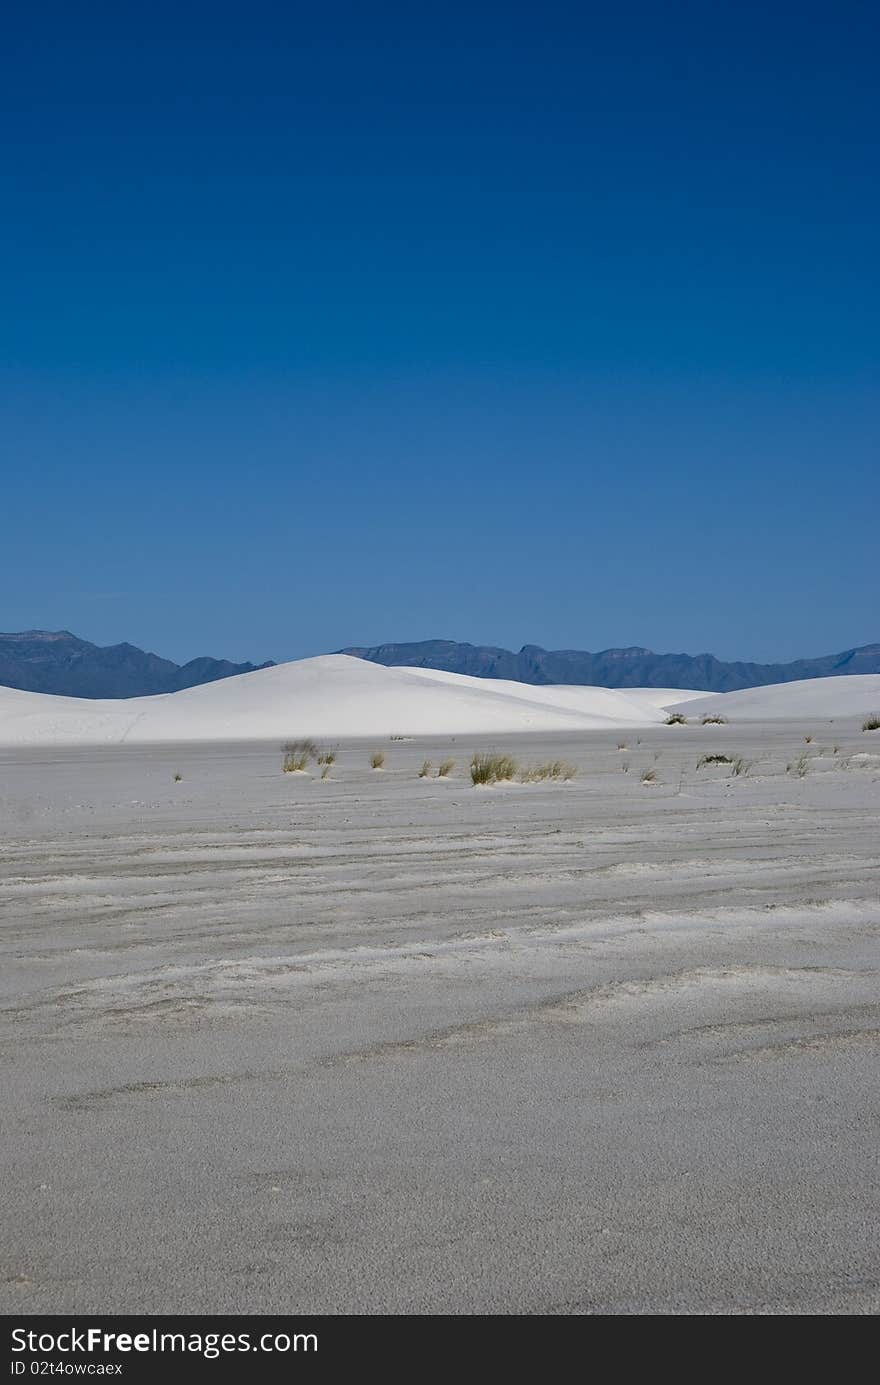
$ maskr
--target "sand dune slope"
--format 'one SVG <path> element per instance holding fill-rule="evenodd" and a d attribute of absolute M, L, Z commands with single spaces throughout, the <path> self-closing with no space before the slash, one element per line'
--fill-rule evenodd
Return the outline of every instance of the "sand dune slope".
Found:
<path fill-rule="evenodd" d="M 558 731 L 637 724 L 649 725 L 663 719 L 657 708 L 640 706 L 607 689 L 572 689 L 571 705 L 540 688 L 446 675 L 445 679 L 426 678 L 404 669 L 390 669 L 340 654 L 294 662 L 165 695 L 119 701 L 83 700 L 0 689 L 0 745 L 155 743 L 173 741 L 252 740 L 307 736 L 370 736 Z"/>
<path fill-rule="evenodd" d="M 614 689 L 596 686 L 568 685 L 530 685 L 510 680 L 490 679 L 425 668 L 400 667 L 399 671 L 452 688 L 467 688 L 491 692 L 521 701 L 575 711 L 593 718 L 598 716 L 616 725 L 651 723 L 659 719 L 654 713 L 664 709 L 668 703 L 686 700 L 692 697 L 704 698 L 707 694 L 683 689 Z"/>
<path fill-rule="evenodd" d="M 811 679 L 747 689 L 724 694 L 709 694 L 698 700 L 683 701 L 670 710 L 679 710 L 689 716 L 705 712 L 720 713 L 730 719 L 756 721 L 783 719 L 824 718 L 863 716 L 880 709 L 880 674 L 865 674 Z"/>
<path fill-rule="evenodd" d="M 677 689 L 615 689 L 573 686 L 535 686 L 423 669 L 389 668 L 345 655 L 330 655 L 293 662 L 164 695 L 124 700 L 93 700 L 53 696 L 0 687 L 0 745 L 98 745 L 212 741 L 257 741 L 307 736 L 334 737 L 532 733 L 649 726 L 664 721 L 668 710 L 680 708 L 690 719 L 710 710 L 735 721 L 860 716 L 880 707 L 880 674 L 808 680 L 726 694 L 699 694 Z"/>

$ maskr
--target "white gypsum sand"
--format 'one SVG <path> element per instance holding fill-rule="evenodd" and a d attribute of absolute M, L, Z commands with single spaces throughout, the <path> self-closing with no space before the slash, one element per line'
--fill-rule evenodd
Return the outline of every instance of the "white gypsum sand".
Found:
<path fill-rule="evenodd" d="M 290 698 L 281 685 L 248 712 L 238 691 L 259 673 L 164 699 L 175 711 L 137 722 L 117 703 L 46 713 L 32 708 L 7 727 L 0 756 L 0 1001 L 7 1119 L 0 1127 L 0 1213 L 5 1228 L 0 1310 L 11 1314 L 104 1312 L 874 1313 L 880 1308 L 876 1122 L 870 1098 L 880 1035 L 878 819 L 880 733 L 864 733 L 862 703 L 879 701 L 866 680 L 854 712 L 839 711 L 849 680 L 828 679 L 820 714 L 801 714 L 798 685 L 787 685 L 795 711 L 758 721 L 733 717 L 733 701 L 746 693 L 708 699 L 728 724 L 664 726 L 666 711 L 649 703 L 650 722 L 580 724 L 581 711 L 488 690 L 494 717 L 469 731 L 413 732 L 415 720 L 379 736 L 369 672 L 344 693 L 320 682 Z M 575 780 L 471 788 L 467 767 L 474 750 L 509 750 L 524 766 L 561 760 L 579 768 Z M 339 734 L 331 776 L 281 773 L 280 739 L 339 725 L 340 708 L 361 733 Z M 489 716 L 479 688 L 437 685 L 428 690 L 454 718 Z M 117 743 L 125 716 L 129 735 L 166 732 L 166 744 Z M 563 727 L 524 728 L 522 717 L 567 716 Z M 697 763 L 713 752 L 751 765 L 735 776 L 731 765 Z M 236 743 L 198 738 L 224 723 L 237 730 Z M 420 766 L 457 762 L 448 778 L 419 777 Z M 86 734 L 105 743 L 63 744 L 80 716 Z M 426 679 L 381 681 L 395 698 Z M 369 768 L 370 753 L 387 754 L 383 774 Z M 9 745 L 8 737 L 39 734 L 38 744 Z"/>
<path fill-rule="evenodd" d="M 331 655 L 290 663 L 169 694 L 113 701 L 67 698 L 0 688 L 0 744 L 138 744 L 177 741 L 274 739 L 295 736 L 376 736 L 573 730 L 632 724 L 649 725 L 663 719 L 656 706 L 636 703 L 624 693 L 603 688 L 550 690 L 519 684 L 456 677 L 426 678 L 413 669 L 390 669 L 345 655 Z"/>
<path fill-rule="evenodd" d="M 831 719 L 845 717 L 865 716 L 880 708 L 880 674 L 866 674 L 810 679 L 741 690 L 724 694 L 711 694 L 667 704 L 670 710 L 680 711 L 689 716 L 720 712 L 731 720 L 765 721 L 778 719 L 811 718 Z"/>
<path fill-rule="evenodd" d="M 154 744 L 169 742 L 266 740 L 302 736 L 370 736 L 517 733 L 648 726 L 664 721 L 670 709 L 694 717 L 710 712 L 732 718 L 759 720 L 798 715 L 829 718 L 868 713 L 880 703 L 880 675 L 819 679 L 725 694 L 708 694 L 676 689 L 615 689 L 561 685 L 536 686 L 421 669 L 387 668 L 345 655 L 331 655 L 290 663 L 169 694 L 120 700 L 94 700 L 52 696 L 0 687 L 0 745 Z"/>

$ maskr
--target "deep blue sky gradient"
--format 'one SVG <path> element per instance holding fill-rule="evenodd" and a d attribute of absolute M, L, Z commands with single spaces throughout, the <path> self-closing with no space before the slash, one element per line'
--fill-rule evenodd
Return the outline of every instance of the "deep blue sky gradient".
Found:
<path fill-rule="evenodd" d="M 592 649 L 629 644 L 766 660 L 816 654 L 880 638 L 876 596 L 878 524 L 877 8 L 842 5 L 241 6 L 131 12 L 34 14 L 34 30 L 8 33 L 0 79 L 4 139 L 2 201 L 0 628 L 65 627 L 101 643 L 127 639 L 172 657 L 292 658 L 349 644 L 434 637 Z"/>

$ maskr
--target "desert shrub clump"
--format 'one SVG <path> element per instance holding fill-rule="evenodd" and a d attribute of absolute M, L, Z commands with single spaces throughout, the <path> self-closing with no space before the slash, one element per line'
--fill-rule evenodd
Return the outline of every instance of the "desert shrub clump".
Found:
<path fill-rule="evenodd" d="M 726 724 L 726 719 L 724 716 L 716 714 L 706 714 L 701 719 L 701 725 L 721 725 Z"/>
<path fill-rule="evenodd" d="M 449 777 L 455 766 L 455 760 L 451 759 L 446 759 L 441 762 L 438 769 L 438 777 L 443 778 Z"/>
<path fill-rule="evenodd" d="M 643 770 L 641 777 L 641 783 L 646 784 L 652 784 L 657 782 L 657 774 L 655 770 L 651 768 Z"/>
<path fill-rule="evenodd" d="M 672 713 L 667 718 L 665 724 L 669 726 L 674 725 L 683 725 L 687 724 L 687 719 L 682 713 Z"/>
<path fill-rule="evenodd" d="M 384 768 L 386 757 L 384 751 L 373 751 L 370 756 L 370 765 L 373 770 L 380 770 Z"/>
<path fill-rule="evenodd" d="M 426 760 L 423 763 L 418 776 L 420 778 L 430 778 L 432 773 L 432 765 L 430 761 Z"/>
<path fill-rule="evenodd" d="M 880 730 L 880 713 L 871 713 L 864 722 L 861 731 L 866 732 Z"/>
<path fill-rule="evenodd" d="M 520 783 L 540 782 L 548 780 L 566 781 L 574 779 L 577 773 L 577 768 L 571 764 L 557 760 L 540 765 L 523 769 L 520 773 Z"/>
<path fill-rule="evenodd" d="M 307 739 L 293 741 L 288 741 L 282 747 L 284 757 L 283 764 L 283 773 L 304 772 L 310 760 L 318 754 L 318 748 L 314 741 Z"/>
<path fill-rule="evenodd" d="M 733 759 L 726 754 L 716 753 L 718 754 L 703 755 L 697 763 L 696 768 L 698 770 L 706 765 L 711 765 L 720 764 L 729 765 L 734 763 Z"/>
<path fill-rule="evenodd" d="M 490 785 L 514 779 L 518 770 L 518 763 L 512 756 L 502 753 L 486 753 L 476 752 L 471 760 L 470 769 L 473 786 Z"/>

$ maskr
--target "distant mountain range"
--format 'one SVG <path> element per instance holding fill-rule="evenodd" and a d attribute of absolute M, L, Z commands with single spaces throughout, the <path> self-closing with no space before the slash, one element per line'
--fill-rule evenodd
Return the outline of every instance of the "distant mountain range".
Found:
<path fill-rule="evenodd" d="M 439 640 L 349 648 L 339 651 L 381 664 L 429 668 L 489 678 L 511 679 L 531 684 L 572 684 L 606 686 L 611 688 L 648 687 L 694 689 L 722 692 L 811 678 L 880 672 L 880 644 L 873 644 L 832 655 L 780 664 L 766 664 L 721 661 L 710 654 L 657 654 L 645 648 L 610 649 L 596 653 L 574 650 L 549 651 L 537 646 L 526 645 L 517 653 L 500 648 Z"/>
<path fill-rule="evenodd" d="M 180 665 L 126 643 L 101 648 L 66 631 L 52 632 L 34 630 L 20 633 L 0 634 L 0 685 L 32 691 L 78 697 L 115 699 L 171 692 L 272 665 L 237 664 L 202 656 Z"/>
<path fill-rule="evenodd" d="M 380 664 L 429 668 L 489 678 L 511 679 L 531 684 L 578 684 L 622 688 L 646 686 L 696 689 L 723 692 L 808 678 L 880 672 L 880 644 L 867 645 L 838 654 L 780 664 L 724 662 L 709 654 L 656 654 L 644 648 L 611 649 L 595 653 L 573 650 L 548 651 L 538 646 L 525 646 L 517 653 L 500 648 L 439 640 L 349 648 L 337 651 Z M 0 685 L 32 691 L 78 697 L 115 699 L 165 693 L 272 666 L 272 660 L 258 665 L 201 657 L 180 665 L 126 643 L 101 648 L 66 631 L 34 631 L 0 635 Z"/>

